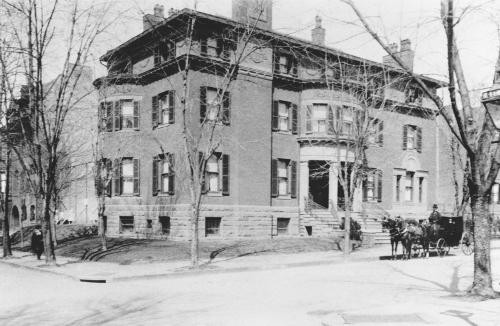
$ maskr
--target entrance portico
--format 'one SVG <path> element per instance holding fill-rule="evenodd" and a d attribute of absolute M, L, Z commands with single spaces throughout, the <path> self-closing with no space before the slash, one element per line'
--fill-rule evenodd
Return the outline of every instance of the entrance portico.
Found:
<path fill-rule="evenodd" d="M 345 145 L 336 146 L 330 143 L 302 144 L 300 148 L 300 178 L 299 176 L 300 184 L 299 188 L 300 208 L 301 212 L 305 212 L 311 199 L 318 205 L 314 205 L 314 209 L 324 209 L 326 210 L 337 209 L 338 191 L 338 180 L 337 176 L 338 166 L 342 161 L 352 161 L 353 154 L 347 154 Z M 328 199 L 323 199 L 326 195 Z"/>

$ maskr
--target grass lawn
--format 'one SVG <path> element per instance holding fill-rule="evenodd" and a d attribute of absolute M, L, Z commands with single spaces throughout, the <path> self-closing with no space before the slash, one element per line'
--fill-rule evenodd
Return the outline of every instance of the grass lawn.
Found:
<path fill-rule="evenodd" d="M 57 247 L 56 255 L 76 257 L 85 260 L 108 262 L 114 262 L 123 264 L 176 261 L 190 259 L 190 243 L 186 241 L 154 240 L 117 238 L 108 238 L 108 252 L 100 252 L 100 239 L 94 236 L 86 239 L 81 238 L 64 242 Z M 274 253 L 291 253 L 338 250 L 334 239 L 312 238 L 276 238 L 270 239 L 226 240 L 220 240 L 200 241 L 200 259 L 206 259 L 220 257 L 234 258 L 248 255 Z"/>

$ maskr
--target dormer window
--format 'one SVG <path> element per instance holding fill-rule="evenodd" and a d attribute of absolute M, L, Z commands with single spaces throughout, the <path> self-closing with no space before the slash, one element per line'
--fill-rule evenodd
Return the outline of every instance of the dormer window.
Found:
<path fill-rule="evenodd" d="M 295 78 L 297 75 L 297 60 L 290 55 L 284 54 L 277 54 L 275 57 L 275 73 L 294 76 Z"/>
<path fill-rule="evenodd" d="M 164 40 L 159 43 L 153 50 L 154 64 L 155 67 L 175 57 L 175 43 L 171 41 Z"/>
<path fill-rule="evenodd" d="M 422 104 L 423 95 L 423 91 L 419 88 L 413 87 L 405 89 L 405 103 L 420 105 Z"/>
<path fill-rule="evenodd" d="M 221 38 L 209 37 L 200 39 L 200 47 L 201 47 L 200 51 L 201 55 L 215 58 L 219 58 L 225 60 L 229 60 L 229 54 L 230 46 Z"/>

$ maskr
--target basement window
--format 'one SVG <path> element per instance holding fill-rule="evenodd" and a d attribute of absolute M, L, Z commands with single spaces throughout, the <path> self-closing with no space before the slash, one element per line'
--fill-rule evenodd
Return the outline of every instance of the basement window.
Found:
<path fill-rule="evenodd" d="M 170 217 L 168 216 L 160 216 L 159 219 L 159 221 L 161 225 L 161 231 L 163 235 L 170 235 L 171 227 L 170 221 Z"/>
<path fill-rule="evenodd" d="M 220 234 L 220 230 L 221 218 L 219 217 L 207 217 L 205 220 L 205 237 L 219 236 Z"/>
<path fill-rule="evenodd" d="M 120 216 L 120 233 L 133 233 L 134 231 L 134 217 L 132 216 Z"/>
<path fill-rule="evenodd" d="M 280 235 L 287 235 L 289 230 L 288 230 L 290 219 L 288 218 L 278 218 L 277 221 L 277 234 Z"/>

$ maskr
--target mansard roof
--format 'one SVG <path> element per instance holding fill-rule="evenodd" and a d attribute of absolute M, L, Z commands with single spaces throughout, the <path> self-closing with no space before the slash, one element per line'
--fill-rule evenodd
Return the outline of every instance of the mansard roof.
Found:
<path fill-rule="evenodd" d="M 155 38 L 157 30 L 177 28 L 185 24 L 189 16 L 194 16 L 198 19 L 207 23 L 211 23 L 238 28 L 245 28 L 246 25 L 228 18 L 184 8 L 166 18 L 163 22 L 156 25 L 152 28 L 146 30 L 128 40 L 112 50 L 107 51 L 104 55 L 100 57 L 100 60 L 106 62 L 115 55 L 125 53 L 135 46 L 151 41 Z M 290 47 L 298 47 L 304 50 L 326 53 L 344 58 L 351 61 L 366 64 L 376 68 L 384 69 L 398 73 L 405 73 L 402 69 L 392 67 L 379 62 L 374 61 L 350 54 L 335 48 L 316 44 L 312 42 L 288 35 L 256 27 L 254 27 L 257 35 L 273 39 L 278 43 L 281 42 L 289 44 Z M 434 87 L 438 88 L 446 86 L 446 82 L 442 81 L 423 75 L 419 75 L 419 77 Z"/>

